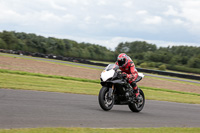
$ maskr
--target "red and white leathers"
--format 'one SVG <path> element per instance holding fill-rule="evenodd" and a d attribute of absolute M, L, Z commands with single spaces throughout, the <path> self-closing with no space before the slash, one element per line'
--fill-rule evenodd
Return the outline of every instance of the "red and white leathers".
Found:
<path fill-rule="evenodd" d="M 118 59 L 125 58 L 125 62 L 124 65 L 120 66 L 119 66 L 118 61 L 114 64 L 118 65 L 121 71 L 122 71 L 122 74 L 126 74 L 127 76 L 128 81 L 131 85 L 133 88 L 133 89 L 135 92 L 136 98 L 139 94 L 138 88 L 135 82 L 136 78 L 137 80 L 138 74 L 138 73 L 135 67 L 134 63 L 130 57 L 123 53 L 121 54 L 119 54 Z"/>

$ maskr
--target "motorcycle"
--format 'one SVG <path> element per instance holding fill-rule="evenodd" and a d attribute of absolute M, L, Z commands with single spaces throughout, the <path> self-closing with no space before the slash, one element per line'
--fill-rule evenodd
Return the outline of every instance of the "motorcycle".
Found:
<path fill-rule="evenodd" d="M 107 111 L 111 110 L 114 105 L 128 105 L 128 106 L 132 112 L 139 112 L 143 109 L 145 102 L 145 97 L 143 91 L 139 88 L 138 87 L 140 95 L 138 97 L 139 100 L 137 100 L 134 93 L 133 94 L 133 89 L 131 85 L 130 85 L 125 77 L 119 69 L 119 68 L 120 67 L 115 64 L 109 64 L 103 71 L 101 74 L 101 83 L 102 87 L 100 90 L 98 97 L 99 104 L 102 109 L 106 111 Z M 141 73 L 137 74 L 139 75 L 135 82 L 138 82 L 145 76 Z"/>

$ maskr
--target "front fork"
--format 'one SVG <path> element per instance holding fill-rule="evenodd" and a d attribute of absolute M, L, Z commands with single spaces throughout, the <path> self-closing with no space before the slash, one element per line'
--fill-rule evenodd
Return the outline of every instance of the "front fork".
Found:
<path fill-rule="evenodd" d="M 108 95 L 110 99 L 113 95 L 114 87 L 114 83 L 112 86 L 112 88 L 109 88 L 109 93 L 108 94 L 110 95 Z"/>

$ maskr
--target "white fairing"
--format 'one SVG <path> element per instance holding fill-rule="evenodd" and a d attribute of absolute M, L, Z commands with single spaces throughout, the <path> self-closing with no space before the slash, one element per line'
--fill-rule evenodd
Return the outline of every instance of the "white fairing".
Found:
<path fill-rule="evenodd" d="M 104 81 L 108 80 L 108 79 L 113 77 L 115 72 L 112 68 L 111 70 L 107 71 L 104 70 L 101 74 L 101 79 Z"/>
<path fill-rule="evenodd" d="M 138 77 L 139 76 L 143 78 L 144 76 L 144 74 L 142 73 L 138 73 Z"/>

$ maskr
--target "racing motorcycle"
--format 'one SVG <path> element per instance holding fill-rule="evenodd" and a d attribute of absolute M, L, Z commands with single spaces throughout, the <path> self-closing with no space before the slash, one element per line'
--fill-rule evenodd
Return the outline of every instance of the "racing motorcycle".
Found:
<path fill-rule="evenodd" d="M 139 112 L 143 109 L 145 102 L 145 97 L 143 91 L 139 88 L 138 87 L 140 95 L 137 97 L 139 97 L 137 101 L 134 92 L 133 94 L 133 89 L 131 85 L 130 85 L 125 77 L 122 73 L 118 66 L 115 64 L 109 64 L 103 71 L 101 74 L 101 83 L 102 87 L 100 90 L 98 98 L 100 107 L 104 110 L 107 111 L 111 110 L 114 105 L 128 105 L 128 106 L 132 112 Z M 138 82 L 145 76 L 141 73 L 137 74 L 139 75 L 135 82 Z"/>

